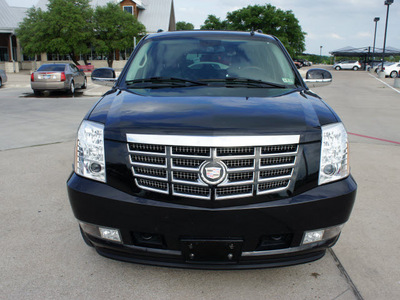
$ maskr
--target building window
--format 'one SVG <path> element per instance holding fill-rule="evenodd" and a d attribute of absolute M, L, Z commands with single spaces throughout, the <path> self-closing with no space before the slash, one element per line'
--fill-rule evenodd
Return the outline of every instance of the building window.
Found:
<path fill-rule="evenodd" d="M 134 6 L 123 6 L 123 9 L 124 11 L 129 13 L 133 15 L 134 12 L 133 7 Z"/>

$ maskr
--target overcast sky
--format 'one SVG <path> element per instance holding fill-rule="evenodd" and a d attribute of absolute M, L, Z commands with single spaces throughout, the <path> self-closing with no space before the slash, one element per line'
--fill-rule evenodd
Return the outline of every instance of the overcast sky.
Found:
<path fill-rule="evenodd" d="M 283 10 L 291 10 L 299 21 L 303 31 L 307 33 L 306 40 L 306 53 L 320 54 L 320 46 L 323 46 L 321 54 L 326 55 L 331 51 L 348 46 L 358 47 L 373 46 L 375 24 L 372 20 L 376 17 L 380 17 L 378 24 L 376 43 L 376 47 L 382 48 L 383 44 L 386 14 L 386 7 L 383 0 L 267 0 L 261 1 L 251 0 L 174 0 L 176 21 L 183 21 L 192 23 L 197 29 L 202 25 L 209 14 L 213 14 L 224 20 L 227 13 L 250 5 L 269 3 Z M 396 0 L 390 7 L 387 41 L 386 46 L 400 48 L 400 0 Z M 12 6 L 28 6 L 36 3 L 36 0 L 6 0 Z M 145 4 L 146 0 L 141 0 Z"/>

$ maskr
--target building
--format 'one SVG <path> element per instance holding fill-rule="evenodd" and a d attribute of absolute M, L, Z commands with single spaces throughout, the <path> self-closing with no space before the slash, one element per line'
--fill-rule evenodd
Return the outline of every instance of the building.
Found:
<path fill-rule="evenodd" d="M 0 0 L 0 63 L 10 62 L 12 63 L 5 65 L 6 71 L 14 71 L 14 69 L 19 67 L 12 62 L 17 61 L 21 57 L 20 48 L 18 44 L 18 40 L 15 35 L 15 31 L 18 26 L 19 22 L 21 22 L 25 16 L 27 8 L 15 7 L 9 6 L 5 0 Z"/>
<path fill-rule="evenodd" d="M 147 33 L 154 33 L 161 29 L 164 31 L 175 31 L 175 13 L 173 0 L 91 0 L 90 2 L 93 8 L 106 5 L 108 2 L 119 3 L 123 10 L 136 16 L 139 22 L 145 25 Z M 21 54 L 18 38 L 15 35 L 15 31 L 25 16 L 28 8 L 14 7 L 10 5 L 4 0 L 0 0 L 0 68 L 4 64 L 7 72 L 18 72 L 20 66 L 25 69 L 22 63 L 24 59 Z M 38 0 L 36 7 L 46 11 L 48 0 Z M 46 55 L 42 55 L 41 60 L 46 62 L 47 58 Z"/>

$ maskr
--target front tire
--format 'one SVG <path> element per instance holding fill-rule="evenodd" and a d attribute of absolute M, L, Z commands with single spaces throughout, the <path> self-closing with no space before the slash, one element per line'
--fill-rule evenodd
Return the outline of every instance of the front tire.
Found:
<path fill-rule="evenodd" d="M 41 91 L 37 90 L 33 90 L 35 96 L 41 96 Z"/>
<path fill-rule="evenodd" d="M 390 77 L 392 78 L 396 78 L 398 75 L 399 74 L 395 71 L 393 71 L 390 73 Z"/>
<path fill-rule="evenodd" d="M 0 89 L 2 86 L 2 81 L 0 77 Z"/>
<path fill-rule="evenodd" d="M 339 71 L 340 69 L 341 71 L 341 67 L 337 66 L 336 65 L 335 70 Z"/>

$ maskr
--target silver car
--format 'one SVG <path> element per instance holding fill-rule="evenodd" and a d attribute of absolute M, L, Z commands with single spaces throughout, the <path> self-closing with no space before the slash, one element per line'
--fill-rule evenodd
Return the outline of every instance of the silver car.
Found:
<path fill-rule="evenodd" d="M 2 87 L 2 86 L 6 81 L 7 83 L 7 76 L 5 71 L 0 69 L 0 87 Z"/>
<path fill-rule="evenodd" d="M 84 72 L 79 70 L 74 64 L 64 63 L 59 63 L 57 64 L 44 64 L 36 71 L 31 74 L 31 87 L 35 94 L 39 95 L 42 91 L 49 90 L 63 90 L 74 95 L 75 89 L 80 88 L 85 89 L 87 86 L 87 80 Z"/>
<path fill-rule="evenodd" d="M 362 66 L 361 65 L 358 61 L 352 60 L 345 60 L 347 61 L 342 61 L 337 63 L 333 65 L 333 68 L 336 70 L 340 70 L 344 69 L 357 71 L 357 70 L 361 69 Z"/>

